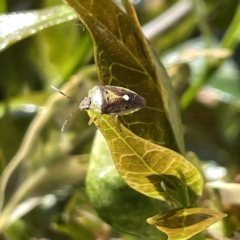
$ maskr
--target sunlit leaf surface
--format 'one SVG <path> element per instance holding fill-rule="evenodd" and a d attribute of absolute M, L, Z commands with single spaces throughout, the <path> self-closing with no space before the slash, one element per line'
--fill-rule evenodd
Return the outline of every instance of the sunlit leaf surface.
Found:
<path fill-rule="evenodd" d="M 122 132 L 117 128 L 111 120 L 106 121 L 109 117 L 103 117 L 102 124 L 99 128 L 107 141 L 111 151 L 118 172 L 129 185 L 136 190 L 148 196 L 164 200 L 167 200 L 167 196 L 161 186 L 161 182 L 164 182 L 167 187 L 178 192 L 181 196 L 181 182 L 178 172 L 180 168 L 185 179 L 188 190 L 189 203 L 191 205 L 195 203 L 201 194 L 203 184 L 201 175 L 195 167 L 181 155 L 167 148 L 157 145 L 137 136 L 127 129 L 123 127 Z"/>
<path fill-rule="evenodd" d="M 147 219 L 147 222 L 156 226 L 160 230 L 168 235 L 168 240 L 174 240 L 187 239 L 209 227 L 212 224 L 218 221 L 222 218 L 226 216 L 226 214 L 214 211 L 215 210 L 204 208 L 189 208 L 185 209 L 174 209 L 167 212 L 163 212 L 153 217 Z"/>
<path fill-rule="evenodd" d="M 136 239 L 160 240 L 158 239 L 165 240 L 166 238 L 165 234 L 161 232 L 153 226 L 149 225 L 146 220 L 149 216 L 153 216 L 159 213 L 159 209 L 165 211 L 169 209 L 169 207 L 166 202 L 159 201 L 158 199 L 151 198 L 131 189 L 119 175 L 114 164 L 106 141 L 100 131 L 97 131 L 92 148 L 86 182 L 88 196 L 92 204 L 103 220 L 111 225 L 115 229 L 138 237 Z"/>
<path fill-rule="evenodd" d="M 60 5 L 58 6 L 50 7 L 46 9 L 42 10 L 29 11 L 21 12 L 15 12 L 8 14 L 4 14 L 0 16 L 0 52 L 12 44 L 46 28 L 74 19 L 76 16 L 71 9 L 64 5 Z"/>
<path fill-rule="evenodd" d="M 124 1 L 125 5 L 126 13 L 111 1 L 107 0 L 92 1 L 70 0 L 66 1 L 72 6 L 79 16 L 81 20 L 89 30 L 94 42 L 95 48 L 95 57 L 99 72 L 100 83 L 120 86 L 131 89 L 145 98 L 147 102 L 147 106 L 141 111 L 135 114 L 125 116 L 120 120 L 132 131 L 143 138 L 183 153 L 183 143 L 179 116 L 169 79 L 164 69 L 153 57 L 139 27 L 134 11 L 128 1 Z"/>
<path fill-rule="evenodd" d="M 67 2 L 72 6 L 88 29 L 93 38 L 95 49 L 95 58 L 98 66 L 100 81 L 104 84 L 119 85 L 130 89 L 138 93 L 145 98 L 147 102 L 147 106 L 134 114 L 128 115 L 121 120 L 132 132 L 125 129 L 119 134 L 111 119 L 104 118 L 105 123 L 100 126 L 101 131 L 108 142 L 117 170 L 124 179 L 131 187 L 144 194 L 153 197 L 166 200 L 167 197 L 160 184 L 164 182 L 169 189 L 178 189 L 181 184 L 178 171 L 181 170 L 188 186 L 189 201 L 183 205 L 194 204 L 201 193 L 202 187 L 202 179 L 196 168 L 187 161 L 181 155 L 169 149 L 175 149 L 178 152 L 183 152 L 182 135 L 180 129 L 180 121 L 174 95 L 167 75 L 163 67 L 157 60 L 150 50 L 141 32 L 133 9 L 128 1 L 124 1 L 126 13 L 111 1 L 107 0 L 95 1 L 68 0 Z M 171 148 L 165 148 L 159 147 L 151 142 Z M 175 119 L 174 123 L 168 119 Z M 135 136 L 133 132 L 142 138 Z"/>

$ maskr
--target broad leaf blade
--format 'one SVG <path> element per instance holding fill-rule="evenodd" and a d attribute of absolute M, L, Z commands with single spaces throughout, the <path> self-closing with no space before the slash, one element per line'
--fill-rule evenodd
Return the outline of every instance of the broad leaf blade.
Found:
<path fill-rule="evenodd" d="M 1 29 L 0 34 L 0 51 L 3 51 L 4 49 L 17 42 L 36 33 L 41 31 L 46 28 L 51 27 L 58 24 L 69 21 L 76 18 L 72 10 L 64 5 L 60 5 L 51 7 L 41 10 L 28 11 L 20 12 L 15 12 L 7 14 L 4 14 L 0 16 Z"/>
<path fill-rule="evenodd" d="M 184 153 L 183 135 L 181 127 L 181 119 L 179 109 L 177 102 L 178 101 L 172 87 L 170 79 L 164 67 L 160 61 L 157 55 L 153 52 L 151 47 L 149 47 L 143 34 L 134 9 L 132 5 L 129 0 L 123 0 L 126 10 L 130 19 L 131 19 L 132 25 L 139 39 L 141 39 L 142 48 L 144 48 L 149 58 L 147 65 L 150 69 L 154 71 L 156 78 L 152 78 L 153 81 L 156 81 L 156 85 L 161 95 L 166 116 L 170 124 L 171 128 L 173 132 L 173 137 L 174 137 L 179 149 L 182 154 Z M 167 144 L 167 146 L 171 148 L 172 145 Z"/>
<path fill-rule="evenodd" d="M 128 1 L 125 2 L 126 14 L 116 5 L 110 0 L 87 1 L 77 0 L 66 0 L 73 7 L 92 35 L 95 47 L 95 57 L 98 67 L 100 80 L 103 84 L 107 84 L 125 87 L 130 89 L 136 92 L 145 98 L 147 102 L 147 107 L 131 116 L 124 116 L 121 120 L 131 131 L 144 138 L 161 145 L 166 146 L 179 152 L 183 153 L 183 144 L 182 135 L 180 129 L 180 120 L 178 110 L 175 106 L 170 110 L 168 102 L 170 101 L 172 105 L 176 105 L 175 100 L 166 94 L 173 91 L 170 85 L 162 85 L 162 78 L 166 78 L 165 81 L 170 81 L 162 65 L 157 66 L 162 70 L 158 71 L 155 65 L 160 63 L 154 61 L 139 27 L 133 9 Z M 173 121 L 169 119 L 176 119 Z"/>
<path fill-rule="evenodd" d="M 167 148 L 157 145 L 137 136 L 127 129 L 124 126 L 121 132 L 108 117 L 103 117 L 102 124 L 99 128 L 107 141 L 114 161 L 117 169 L 119 173 L 128 184 L 130 186 L 134 189 L 148 196 L 169 201 L 168 197 L 160 185 L 163 181 L 165 185 L 178 193 L 178 195 L 181 195 L 181 180 L 179 176 L 179 169 L 181 170 L 181 174 L 184 176 L 188 193 L 188 206 L 195 204 L 201 194 L 203 183 L 201 175 L 196 168 L 181 155 Z"/>
<path fill-rule="evenodd" d="M 105 139 L 102 135 L 100 131 L 97 131 L 93 144 L 89 162 L 89 166 L 86 181 L 86 185 L 88 196 L 93 206 L 97 211 L 102 220 L 110 224 L 116 230 L 136 236 L 137 239 L 160 240 L 158 239 L 165 240 L 166 238 L 165 234 L 159 231 L 155 228 L 147 223 L 146 219 L 150 216 L 156 215 L 160 209 L 163 211 L 169 210 L 169 206 L 164 202 L 162 202 L 157 199 L 150 198 L 130 188 L 126 183 L 119 175 L 113 162 L 109 148 Z"/>
<path fill-rule="evenodd" d="M 157 215 L 147 219 L 147 222 L 156 226 L 160 230 L 168 235 L 168 240 L 173 240 L 188 239 L 198 233 L 204 230 L 212 224 L 218 221 L 222 218 L 226 216 L 226 214 L 214 211 L 215 210 L 204 208 L 187 208 L 185 209 L 175 209 L 165 212 L 161 213 Z"/>

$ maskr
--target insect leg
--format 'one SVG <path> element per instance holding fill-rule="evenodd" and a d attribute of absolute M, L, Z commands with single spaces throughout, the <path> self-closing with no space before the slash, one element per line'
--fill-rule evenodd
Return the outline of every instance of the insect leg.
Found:
<path fill-rule="evenodd" d="M 91 125 L 97 117 L 97 114 L 95 112 L 91 117 L 88 123 L 88 125 Z"/>

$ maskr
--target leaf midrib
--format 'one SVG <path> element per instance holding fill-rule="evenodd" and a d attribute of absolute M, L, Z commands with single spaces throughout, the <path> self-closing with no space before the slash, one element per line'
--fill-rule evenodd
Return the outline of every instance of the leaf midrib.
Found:
<path fill-rule="evenodd" d="M 146 73 L 146 74 L 149 78 L 150 79 L 154 82 L 152 78 L 147 71 L 145 67 L 143 67 L 143 66 L 139 60 L 134 56 L 136 55 L 133 55 L 129 49 L 125 47 L 124 43 L 119 39 L 115 37 L 115 35 L 107 28 L 92 14 L 84 7 L 78 2 L 77 3 L 81 8 L 85 10 L 85 11 L 88 15 L 89 16 L 94 18 L 99 24 L 100 25 L 105 28 L 116 41 L 117 42 L 119 42 L 124 48 L 134 59 L 144 71 L 142 72 Z M 87 29 L 88 27 L 87 23 L 86 25 L 85 23 L 86 27 Z M 94 41 L 95 41 L 94 37 L 93 40 Z M 89 32 L 91 32 L 90 29 Z"/>
<path fill-rule="evenodd" d="M 132 151 L 135 156 L 139 158 L 139 159 L 150 172 L 151 173 L 159 175 L 158 174 L 158 173 L 151 168 L 149 166 L 137 152 L 126 142 L 124 138 L 122 138 L 118 132 L 117 133 L 116 128 L 113 128 L 106 119 L 103 118 L 103 120 L 109 127 L 118 137 L 119 138 L 123 141 L 126 146 L 128 146 L 128 148 Z"/>

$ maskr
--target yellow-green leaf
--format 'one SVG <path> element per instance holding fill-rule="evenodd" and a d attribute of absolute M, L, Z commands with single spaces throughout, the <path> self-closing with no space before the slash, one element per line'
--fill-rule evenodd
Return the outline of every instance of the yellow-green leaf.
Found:
<path fill-rule="evenodd" d="M 212 224 L 216 222 L 222 218 L 226 216 L 226 214 L 219 212 L 217 212 L 211 209 L 203 208 L 188 208 L 184 209 L 175 209 L 165 212 L 159 214 L 147 219 L 148 223 L 156 226 L 160 230 L 168 235 L 168 240 L 180 240 L 187 239 L 204 230 Z"/>
<path fill-rule="evenodd" d="M 163 211 L 169 210 L 169 206 L 166 203 L 153 198 L 148 197 L 130 188 L 126 183 L 119 175 L 113 162 L 109 148 L 105 139 L 102 135 L 100 131 L 97 131 L 92 147 L 92 149 L 89 161 L 89 166 L 86 179 L 86 187 L 87 193 L 93 207 L 94 207 L 101 219 L 108 223 L 116 230 L 133 235 L 138 239 L 157 240 L 166 240 L 166 235 L 147 223 L 146 219 L 150 216 L 156 215 L 160 210 Z"/>
<path fill-rule="evenodd" d="M 81 20 L 89 31 L 94 41 L 95 53 L 95 58 L 98 68 L 98 72 L 101 83 L 111 85 L 120 86 L 131 89 L 146 99 L 147 105 L 142 111 L 130 116 L 128 115 L 120 118 L 121 122 L 137 135 L 163 146 L 166 146 L 178 152 L 184 153 L 183 138 L 181 128 L 181 122 L 175 97 L 170 82 L 170 80 L 163 66 L 158 61 L 151 52 L 141 30 L 133 8 L 129 1 L 124 1 L 125 13 L 111 0 L 94 0 L 90 1 L 76 0 L 65 0 L 76 12 Z"/>
<path fill-rule="evenodd" d="M 167 148 L 157 145 L 137 136 L 126 128 L 122 126 L 122 131 L 119 130 L 117 126 L 114 125 L 113 121 L 109 120 L 110 116 L 103 116 L 102 123 L 99 128 L 107 141 L 118 172 L 128 184 L 130 186 L 136 190 L 148 196 L 169 201 L 169 198 L 162 187 L 162 182 L 170 189 L 178 195 L 178 199 L 184 199 L 185 196 L 181 197 L 182 191 L 182 185 L 181 176 L 179 176 L 179 170 L 184 178 L 187 190 L 188 200 L 187 204 L 183 202 L 182 205 L 192 206 L 198 199 L 201 193 L 203 184 L 202 177 L 196 168 L 181 155 Z"/>

